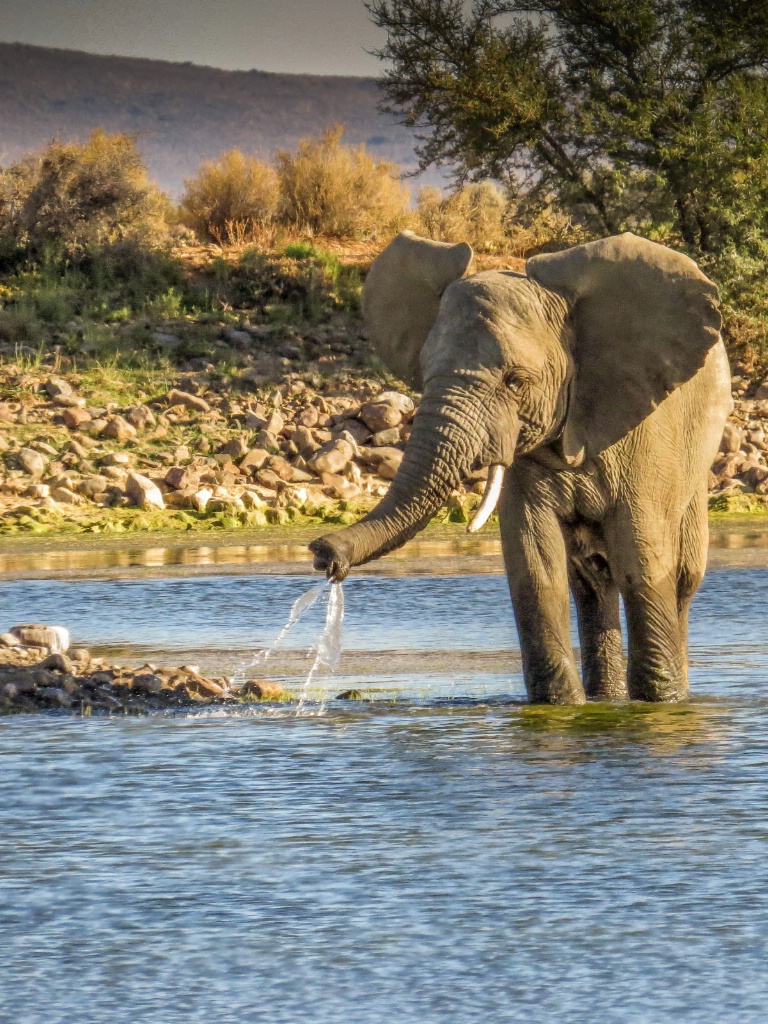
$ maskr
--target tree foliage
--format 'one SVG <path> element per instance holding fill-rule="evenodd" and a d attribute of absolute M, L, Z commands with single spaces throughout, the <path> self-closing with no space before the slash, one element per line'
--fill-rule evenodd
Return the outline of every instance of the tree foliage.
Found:
<path fill-rule="evenodd" d="M 388 42 L 379 55 L 390 63 L 384 78 L 385 108 L 421 130 L 420 163 L 452 165 L 459 181 L 497 178 L 532 201 L 550 195 L 604 233 L 628 228 L 673 235 L 700 252 L 716 252 L 745 238 L 768 207 L 768 14 L 767 0 L 475 0 L 469 12 L 461 0 L 373 0 L 367 5 L 374 21 L 388 31 Z"/>

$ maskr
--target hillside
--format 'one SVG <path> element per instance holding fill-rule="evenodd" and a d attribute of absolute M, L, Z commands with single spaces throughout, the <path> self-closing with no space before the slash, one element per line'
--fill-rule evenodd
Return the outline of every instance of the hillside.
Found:
<path fill-rule="evenodd" d="M 204 161 L 234 146 L 267 158 L 278 148 L 292 148 L 297 141 L 335 122 L 347 125 L 346 141 L 366 144 L 375 155 L 414 169 L 413 134 L 376 110 L 378 91 L 375 79 L 231 71 L 193 65 L 0 43 L 0 162 L 6 163 L 56 137 L 84 140 L 93 128 L 135 134 L 153 177 L 166 190 L 178 194 L 184 180 Z"/>

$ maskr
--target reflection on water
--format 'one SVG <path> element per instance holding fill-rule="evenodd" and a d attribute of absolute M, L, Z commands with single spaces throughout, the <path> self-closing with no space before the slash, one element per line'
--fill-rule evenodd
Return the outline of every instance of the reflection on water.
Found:
<path fill-rule="evenodd" d="M 311 572 L 311 560 L 306 543 L 246 544 L 108 548 L 100 549 L 82 548 L 30 551 L 0 550 L 0 574 L 17 574 L 56 573 L 135 569 L 159 569 L 240 566 L 267 566 L 285 569 L 285 565 Z M 434 560 L 459 556 L 470 559 L 500 557 L 501 545 L 498 538 L 466 539 L 459 537 L 453 540 L 411 541 L 407 547 L 393 552 L 377 566 L 381 571 L 400 574 L 418 571 L 418 560 Z M 489 568 L 493 571 L 500 568 L 500 563 Z M 463 567 L 459 565 L 452 571 L 461 572 Z"/>
<path fill-rule="evenodd" d="M 126 539 L 124 547 L 105 547 L 77 546 L 40 550 L 15 550 L 11 544 L 0 550 L 0 576 L 75 574 L 84 576 L 90 573 L 119 575 L 131 570 L 196 570 L 212 566 L 220 571 L 241 566 L 275 572 L 311 572 L 311 562 L 306 543 L 284 543 L 190 544 L 182 539 L 165 546 L 146 547 Z M 502 572 L 501 543 L 497 535 L 477 537 L 458 535 L 451 538 L 414 539 L 404 547 L 388 554 L 386 559 L 368 566 L 366 571 L 392 575 L 428 573 Z M 757 554 L 768 549 L 768 531 L 751 528 L 715 528 L 711 532 L 710 549 L 715 554 L 714 565 L 723 562 L 717 555 L 722 552 L 750 551 Z"/>

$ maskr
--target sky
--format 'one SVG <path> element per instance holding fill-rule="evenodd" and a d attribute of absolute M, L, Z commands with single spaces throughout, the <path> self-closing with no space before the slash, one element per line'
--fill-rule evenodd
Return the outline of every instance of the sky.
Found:
<path fill-rule="evenodd" d="M 279 72 L 354 75 L 380 75 L 381 63 L 367 52 L 384 44 L 385 34 L 371 23 L 362 0 L 0 0 L 0 41 L 82 50 L 92 53 L 125 55 L 208 65 L 222 68 Z"/>

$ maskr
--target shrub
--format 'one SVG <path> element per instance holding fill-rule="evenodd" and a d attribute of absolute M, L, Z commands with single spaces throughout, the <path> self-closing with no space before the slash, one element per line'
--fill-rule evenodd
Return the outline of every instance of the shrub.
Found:
<path fill-rule="evenodd" d="M 398 230 L 405 222 L 409 198 L 408 191 L 399 179 L 399 171 L 395 164 L 375 159 L 368 154 L 364 146 L 353 147 L 342 144 L 343 127 L 335 126 L 327 130 L 316 140 L 301 140 L 295 153 L 279 150 L 276 157 L 280 197 L 280 218 L 285 223 L 306 232 L 334 237 L 361 239 L 375 238 Z"/>
<path fill-rule="evenodd" d="M 443 195 L 436 187 L 423 187 L 418 191 L 414 230 L 436 240 L 452 242 L 467 241 L 478 251 L 493 252 L 504 249 L 507 241 L 505 222 L 507 203 L 500 190 L 490 182 L 467 185 L 447 195 Z"/>
<path fill-rule="evenodd" d="M 52 142 L 39 155 L 13 165 L 2 172 L 0 223 L 1 247 L 8 251 L 14 247 L 24 250 L 26 257 L 35 261 L 61 259 L 77 263 L 98 250 L 128 241 L 139 241 L 145 248 L 159 245 L 167 239 L 167 200 L 150 181 L 134 140 L 126 135 L 109 135 L 96 130 L 85 144 Z"/>
<path fill-rule="evenodd" d="M 223 154 L 217 161 L 203 163 L 196 177 L 185 180 L 185 192 L 179 205 L 182 223 L 196 232 L 199 237 L 220 244 L 240 244 L 254 240 L 265 227 L 273 221 L 278 205 L 277 177 L 274 170 L 266 164 L 233 149 Z"/>
<path fill-rule="evenodd" d="M 438 240 L 451 242 L 468 241 L 478 252 L 497 253 L 525 257 L 544 250 L 565 248 L 585 240 L 585 235 L 568 214 L 551 205 L 532 206 L 508 201 L 498 187 L 489 181 L 466 185 L 445 196 L 435 187 L 422 187 L 417 194 L 417 204 L 412 223 L 416 232 Z"/>

